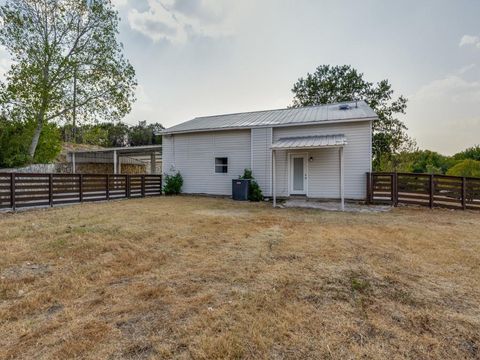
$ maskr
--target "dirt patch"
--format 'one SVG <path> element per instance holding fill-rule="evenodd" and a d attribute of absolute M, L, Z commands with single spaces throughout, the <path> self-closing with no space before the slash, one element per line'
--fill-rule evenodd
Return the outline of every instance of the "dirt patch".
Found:
<path fill-rule="evenodd" d="M 45 264 L 36 264 L 27 262 L 19 266 L 16 266 L 5 269 L 1 274 L 1 278 L 17 281 L 23 280 L 28 278 L 32 278 L 44 276 L 51 272 L 49 265 Z"/>

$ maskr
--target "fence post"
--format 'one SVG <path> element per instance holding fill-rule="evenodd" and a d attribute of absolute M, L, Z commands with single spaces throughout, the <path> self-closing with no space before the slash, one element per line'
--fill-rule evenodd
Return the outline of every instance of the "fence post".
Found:
<path fill-rule="evenodd" d="M 108 173 L 106 176 L 106 199 L 109 200 L 110 198 L 110 193 L 109 189 L 110 181 L 109 182 L 110 178 Z"/>
<path fill-rule="evenodd" d="M 145 197 L 145 177 L 143 174 L 141 177 L 141 196 L 144 197 Z"/>
<path fill-rule="evenodd" d="M 15 173 L 11 173 L 10 176 L 10 203 L 12 210 L 16 210 L 15 187 Z"/>
<path fill-rule="evenodd" d="M 49 206 L 52 207 L 53 207 L 53 175 L 51 174 L 49 174 Z"/>
<path fill-rule="evenodd" d="M 369 205 L 370 205 L 371 201 L 370 200 L 371 182 L 371 176 L 370 172 L 367 172 L 366 175 L 366 204 Z"/>
<path fill-rule="evenodd" d="M 81 204 L 83 201 L 83 174 L 79 174 L 79 200 Z"/>
<path fill-rule="evenodd" d="M 126 197 L 129 198 L 130 198 L 130 176 L 128 175 L 126 175 Z"/>
<path fill-rule="evenodd" d="M 398 205 L 398 174 L 396 171 L 393 176 L 393 184 L 394 202 L 393 204 L 396 208 Z"/>
<path fill-rule="evenodd" d="M 462 209 L 465 210 L 466 210 L 466 204 L 467 186 L 466 181 L 467 183 L 466 177 L 462 177 L 462 194 L 461 199 Z"/>
<path fill-rule="evenodd" d="M 429 184 L 429 207 L 432 208 L 433 208 L 434 202 L 434 175 L 432 174 L 430 174 Z"/>

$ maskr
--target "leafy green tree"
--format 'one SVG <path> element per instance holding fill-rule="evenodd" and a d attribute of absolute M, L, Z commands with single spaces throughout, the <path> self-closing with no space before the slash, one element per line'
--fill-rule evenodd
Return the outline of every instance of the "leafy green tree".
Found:
<path fill-rule="evenodd" d="M 418 151 L 402 151 L 397 154 L 392 155 L 390 154 L 382 154 L 377 162 L 376 171 L 393 172 L 393 171 L 400 172 L 412 172 L 413 164 L 418 154 Z"/>
<path fill-rule="evenodd" d="M 0 168 L 5 167 L 9 168 L 23 165 L 28 162 L 28 143 L 24 140 L 25 136 L 25 126 L 22 122 L 16 121 L 7 121 L 3 116 L 0 120 Z"/>
<path fill-rule="evenodd" d="M 121 147 L 126 145 L 128 140 L 129 128 L 127 124 L 121 122 L 115 123 L 110 122 L 108 123 L 103 123 L 96 125 L 101 128 L 107 132 L 108 142 L 106 146 L 111 147 Z"/>
<path fill-rule="evenodd" d="M 417 173 L 424 173 L 443 174 L 449 169 L 448 157 L 442 155 L 436 152 L 428 150 L 425 150 L 416 152 L 414 160 L 412 164 L 412 172 Z"/>
<path fill-rule="evenodd" d="M 465 159 L 455 165 L 447 171 L 447 175 L 459 176 L 466 177 L 476 177 L 480 178 L 480 161 L 469 159 Z"/>
<path fill-rule="evenodd" d="M 413 149 L 416 145 L 408 136 L 406 132 L 407 128 L 403 122 L 396 117 L 399 114 L 404 114 L 407 106 L 407 99 L 401 95 L 394 98 L 394 91 L 387 79 L 374 84 L 365 80 L 363 74 L 348 65 L 338 66 L 322 65 L 317 68 L 313 74 L 308 73 L 305 78 L 300 78 L 294 85 L 292 90 L 294 94 L 293 107 L 298 107 L 359 100 L 365 100 L 378 115 L 378 120 L 373 122 L 373 160 L 375 169 L 379 167 L 383 157 L 383 161 L 402 151 Z"/>
<path fill-rule="evenodd" d="M 160 123 L 148 124 L 144 120 L 137 125 L 131 126 L 121 122 L 109 122 L 94 124 L 83 124 L 78 127 L 75 142 L 79 143 L 97 145 L 107 147 L 138 146 L 145 145 L 152 145 L 161 144 L 161 135 L 156 135 L 164 128 Z M 62 127 L 62 136 L 65 142 L 71 141 L 72 124 L 67 124 Z"/>
<path fill-rule="evenodd" d="M 1 103 L 5 112 L 24 121 L 34 121 L 35 127 L 30 139 L 28 151 L 30 158 L 34 158 L 43 130 L 48 123 L 60 121 L 71 122 L 78 117 L 82 122 L 119 120 L 130 111 L 136 85 L 134 69 L 123 55 L 122 44 L 116 40 L 119 18 L 110 0 L 7 0 L 0 8 L 0 42 L 10 53 L 13 63 L 6 75 L 6 83 L 1 85 Z"/>
<path fill-rule="evenodd" d="M 86 125 L 79 130 L 81 131 L 79 135 L 81 136 L 83 144 L 95 145 L 99 146 L 108 147 L 109 145 L 109 137 L 108 131 L 104 129 L 97 125 Z"/>
<path fill-rule="evenodd" d="M 130 146 L 153 145 L 157 144 L 161 144 L 161 136 L 155 134 L 164 128 L 160 123 L 150 124 L 147 125 L 146 121 L 139 121 L 138 125 L 130 127 L 128 135 L 129 143 Z"/>
<path fill-rule="evenodd" d="M 15 167 L 22 166 L 28 163 L 30 159 L 28 152 L 29 143 L 28 139 L 30 139 L 35 129 L 35 123 L 32 121 L 28 122 L 24 122 L 8 120 L 4 118 L 0 118 L 0 167 Z M 40 137 L 36 153 L 33 161 L 37 163 L 49 163 L 61 152 L 61 138 L 59 129 L 55 124 L 51 123 L 45 125 L 44 130 Z"/>
<path fill-rule="evenodd" d="M 480 161 L 480 145 L 476 145 L 454 155 L 453 157 L 457 160 L 473 159 L 474 160 Z"/>
<path fill-rule="evenodd" d="M 38 145 L 33 159 L 34 163 L 40 164 L 44 164 L 51 163 L 57 156 L 61 152 L 62 148 L 61 133 L 59 127 L 54 123 L 47 123 L 44 127 L 39 139 Z M 30 139 L 35 130 L 36 123 L 31 120 L 29 128 L 29 135 L 31 136 L 26 137 Z"/>
<path fill-rule="evenodd" d="M 419 150 L 415 151 L 404 151 L 392 157 L 388 157 L 390 161 L 382 161 L 378 170 L 383 171 L 413 172 L 416 173 L 445 174 L 448 170 L 450 168 L 455 165 L 458 161 L 451 157 L 443 155 L 433 151 L 427 150 Z"/>

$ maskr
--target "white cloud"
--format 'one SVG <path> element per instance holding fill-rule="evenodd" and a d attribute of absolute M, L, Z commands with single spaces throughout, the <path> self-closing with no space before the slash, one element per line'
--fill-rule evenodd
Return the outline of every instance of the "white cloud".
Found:
<path fill-rule="evenodd" d="M 472 46 L 476 47 L 480 49 L 480 36 L 470 35 L 463 35 L 460 41 L 459 45 L 460 47 L 465 46 Z"/>
<path fill-rule="evenodd" d="M 136 9 L 130 10 L 128 14 L 128 20 L 131 28 L 139 32 L 155 41 L 165 39 L 175 43 L 185 42 L 187 35 L 184 26 L 169 12 L 163 6 L 155 6 L 144 12 L 141 12 Z"/>
<path fill-rule="evenodd" d="M 435 80 L 419 89 L 419 90 L 414 97 L 421 100 L 432 99 L 448 98 L 449 101 L 456 104 L 463 103 L 480 103 L 480 82 L 476 81 L 468 81 L 457 75 L 450 75 L 442 79 Z"/>
<path fill-rule="evenodd" d="M 221 14 L 222 12 L 217 2 L 209 0 L 175 0 L 170 2 L 167 6 L 170 10 L 175 11 L 184 15 L 188 17 L 198 18 L 204 21 L 209 22 L 216 22 L 220 20 Z"/>
<path fill-rule="evenodd" d="M 457 71 L 458 74 L 462 75 L 466 73 L 475 68 L 476 68 L 476 64 L 471 64 L 467 65 L 461 68 Z"/>
<path fill-rule="evenodd" d="M 113 5 L 118 9 L 119 8 L 125 7 L 127 5 L 128 1 L 129 0 L 112 0 Z"/>
<path fill-rule="evenodd" d="M 148 0 L 148 5 L 146 9 L 140 10 L 133 8 L 128 12 L 128 20 L 131 28 L 139 32 L 155 41 L 166 40 L 175 44 L 181 44 L 186 42 L 191 34 L 200 35 L 211 37 L 215 37 L 227 35 L 227 32 L 221 21 L 224 11 L 224 4 L 217 1 L 197 0 Z"/>

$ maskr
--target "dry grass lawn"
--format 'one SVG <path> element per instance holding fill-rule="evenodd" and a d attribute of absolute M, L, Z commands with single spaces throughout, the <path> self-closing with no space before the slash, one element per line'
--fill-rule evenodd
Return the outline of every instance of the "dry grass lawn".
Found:
<path fill-rule="evenodd" d="M 400 208 L 389 213 L 371 214 L 332 213 L 314 210 L 272 209 L 266 204 L 235 203 L 230 200 L 188 197 L 139 199 L 0 215 L 0 359 L 48 359 L 83 358 L 89 359 L 210 358 L 283 358 L 480 359 L 480 213 L 428 209 Z"/>

